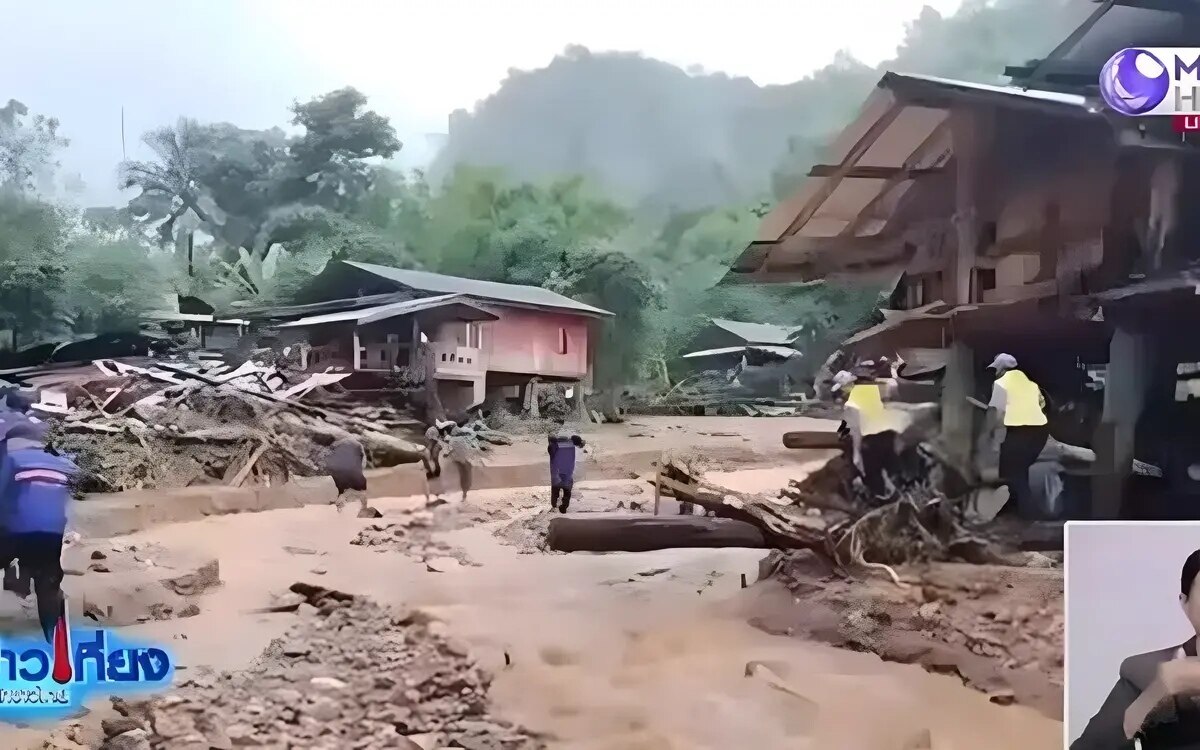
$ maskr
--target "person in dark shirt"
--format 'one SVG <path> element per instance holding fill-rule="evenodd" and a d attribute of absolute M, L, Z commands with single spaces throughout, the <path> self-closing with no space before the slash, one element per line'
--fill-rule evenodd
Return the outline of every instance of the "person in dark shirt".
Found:
<path fill-rule="evenodd" d="M 4 568 L 4 588 L 27 598 L 31 590 L 36 594 L 38 617 L 45 637 L 50 641 L 60 618 L 64 617 L 65 599 L 61 589 L 63 574 L 61 555 L 71 494 L 71 482 L 77 470 L 74 464 L 66 458 L 49 453 L 38 437 L 45 435 L 34 421 L 13 425 L 4 436 L 5 450 L 0 461 L 0 568 Z"/>
<path fill-rule="evenodd" d="M 363 510 L 367 508 L 367 484 L 364 470 L 365 456 L 362 445 L 352 438 L 344 438 L 334 443 L 326 459 L 326 468 L 334 482 L 338 493 L 335 504 L 340 513 L 349 499 L 358 499 Z"/>
<path fill-rule="evenodd" d="M 559 428 L 548 436 L 548 451 L 550 462 L 551 496 L 551 506 L 562 513 L 566 513 L 571 500 L 577 456 L 577 452 L 582 450 L 585 443 L 578 434 L 568 433 L 565 428 L 565 420 L 559 419 Z"/>
<path fill-rule="evenodd" d="M 1121 664 L 1117 681 L 1106 699 L 1078 739 L 1070 745 L 1072 750 L 1200 750 L 1200 660 L 1197 656 L 1197 635 L 1200 631 L 1200 589 L 1196 586 L 1200 569 L 1200 550 L 1196 550 L 1186 559 L 1181 572 L 1179 602 L 1193 630 L 1193 636 L 1182 644 L 1130 657 Z"/>

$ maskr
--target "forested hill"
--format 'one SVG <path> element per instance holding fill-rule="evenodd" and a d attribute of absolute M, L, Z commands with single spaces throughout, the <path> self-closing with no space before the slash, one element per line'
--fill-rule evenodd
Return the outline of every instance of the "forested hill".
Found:
<path fill-rule="evenodd" d="M 663 212 L 734 204 L 788 191 L 811 164 L 827 139 L 851 118 L 884 69 L 998 83 L 1005 65 L 1044 55 L 1095 7 L 1087 0 L 968 0 L 957 14 L 946 19 L 928 7 L 910 26 L 906 40 L 894 59 L 874 69 L 842 55 L 810 77 L 786 86 L 759 87 L 748 79 L 720 75 L 692 75 L 670 64 L 629 53 L 595 53 L 571 46 L 543 69 L 512 73 L 498 91 L 470 112 L 455 117 L 445 148 L 429 172 L 436 184 L 457 164 L 500 167 L 513 178 L 532 179 L 580 174 L 593 178 L 630 203 Z"/>

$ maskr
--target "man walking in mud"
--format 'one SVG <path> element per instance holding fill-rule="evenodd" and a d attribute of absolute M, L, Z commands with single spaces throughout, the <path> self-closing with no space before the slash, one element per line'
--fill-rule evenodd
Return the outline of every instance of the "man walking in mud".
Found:
<path fill-rule="evenodd" d="M 565 427 L 565 419 L 560 417 L 557 421 L 558 428 L 548 436 L 548 449 L 551 479 L 551 508 L 562 513 L 566 513 L 571 500 L 577 456 L 577 452 L 583 449 L 585 441 L 577 434 L 568 432 Z"/>
<path fill-rule="evenodd" d="M 41 423 L 26 419 L 5 425 L 3 457 L 0 461 L 0 564 L 5 570 L 4 587 L 27 599 L 30 592 L 30 581 L 36 597 L 39 622 L 47 641 L 52 640 L 55 626 L 64 612 L 65 600 L 61 588 L 63 573 L 61 555 L 67 520 L 67 507 L 71 499 L 71 481 L 77 470 L 73 463 L 64 457 L 53 455 L 44 446 L 45 429 Z"/>
<path fill-rule="evenodd" d="M 364 468 L 365 456 L 362 444 L 351 438 L 344 438 L 334 443 L 326 459 L 326 469 L 334 481 L 338 493 L 335 504 L 340 513 L 349 499 L 359 499 L 360 510 L 365 510 L 367 506 L 367 485 Z"/>
<path fill-rule="evenodd" d="M 472 435 L 466 430 L 461 429 L 456 421 L 437 419 L 425 432 L 425 453 L 423 460 L 426 476 L 426 498 L 428 502 L 431 485 L 437 498 L 442 495 L 441 485 L 444 481 L 442 469 L 443 460 L 449 461 L 456 470 L 461 490 L 461 499 L 465 502 L 473 481 L 473 463 L 477 450 L 473 443 Z"/>

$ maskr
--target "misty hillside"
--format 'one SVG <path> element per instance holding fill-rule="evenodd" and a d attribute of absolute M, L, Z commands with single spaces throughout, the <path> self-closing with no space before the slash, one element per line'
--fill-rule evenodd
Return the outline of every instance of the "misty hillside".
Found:
<path fill-rule="evenodd" d="M 692 75 L 675 66 L 631 53 L 593 53 L 581 47 L 570 47 L 543 69 L 512 73 L 497 92 L 470 112 L 453 116 L 448 142 L 429 172 L 437 183 L 458 163 L 502 168 L 511 177 L 525 180 L 583 173 L 601 182 L 630 203 L 654 210 L 691 209 L 735 203 L 788 191 L 813 162 L 826 140 L 850 118 L 885 69 L 999 83 L 1004 66 L 1044 55 L 1095 7 L 1086 0 L 969 0 L 960 12 L 946 19 L 928 7 L 911 25 L 896 58 L 875 69 L 842 55 L 810 77 L 786 86 L 760 87 L 748 79 L 718 74 Z"/>

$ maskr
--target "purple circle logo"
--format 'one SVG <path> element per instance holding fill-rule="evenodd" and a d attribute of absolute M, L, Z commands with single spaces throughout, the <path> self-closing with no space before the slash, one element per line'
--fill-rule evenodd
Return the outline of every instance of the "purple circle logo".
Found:
<path fill-rule="evenodd" d="M 1131 48 L 1119 51 L 1101 68 L 1100 91 L 1105 101 L 1113 109 L 1125 115 L 1141 115 L 1155 109 L 1169 94 L 1171 80 L 1167 67 L 1154 55 L 1142 49 Z"/>

